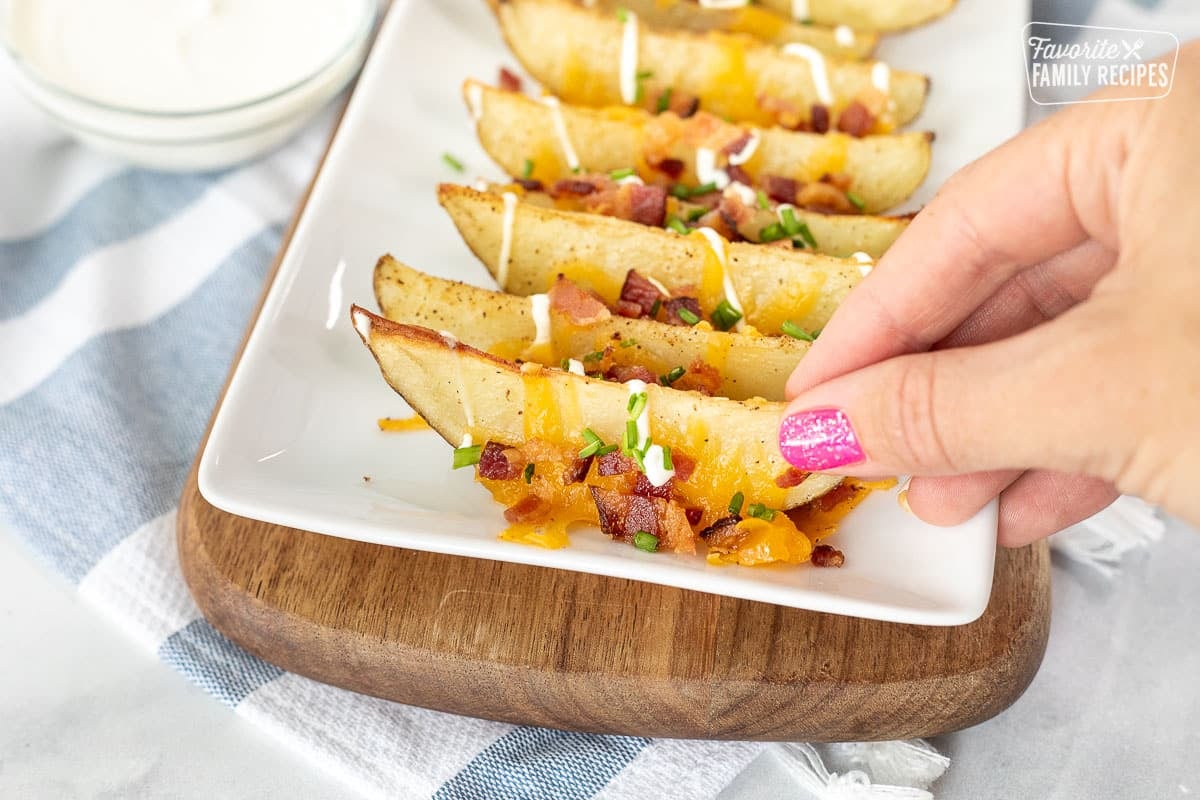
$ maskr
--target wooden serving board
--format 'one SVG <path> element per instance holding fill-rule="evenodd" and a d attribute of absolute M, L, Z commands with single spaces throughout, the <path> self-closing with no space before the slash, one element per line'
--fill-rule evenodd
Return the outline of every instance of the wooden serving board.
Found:
<path fill-rule="evenodd" d="M 419 706 L 497 720 L 596 732 L 664 737 L 820 741 L 881 740 L 935 735 L 973 725 L 995 715 L 1019 698 L 1041 663 L 1049 628 L 1049 555 L 1046 543 L 997 553 L 992 600 L 981 619 L 960 628 L 910 626 L 816 613 L 627 580 L 366 544 L 250 520 L 217 510 L 199 494 L 196 477 L 198 456 L 182 495 L 176 535 L 183 574 L 200 608 L 211 624 L 245 649 L 287 670 L 359 692 Z"/>

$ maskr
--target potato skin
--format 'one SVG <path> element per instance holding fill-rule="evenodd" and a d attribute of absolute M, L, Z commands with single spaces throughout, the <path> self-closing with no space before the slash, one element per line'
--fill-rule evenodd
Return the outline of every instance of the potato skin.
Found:
<path fill-rule="evenodd" d="M 809 0 L 809 16 L 812 22 L 823 25 L 845 24 L 857 30 L 880 32 L 892 32 L 924 24 L 946 13 L 954 7 L 956 0 Z M 759 4 L 764 8 L 789 18 L 792 13 L 792 0 L 759 0 Z"/>
<path fill-rule="evenodd" d="M 653 74 L 655 82 L 701 98 L 701 107 L 721 117 L 762 124 L 770 119 L 758 105 L 758 96 L 771 95 L 805 110 L 821 101 L 808 63 L 748 36 L 715 32 L 701 34 L 677 30 L 656 30 L 643 25 L 639 31 L 638 68 Z M 501 28 L 512 51 L 532 76 L 566 102 L 595 106 L 622 104 L 619 69 L 622 43 L 622 24 L 616 14 L 586 9 L 565 0 L 506 0 L 496 8 Z M 928 78 L 917 73 L 893 69 L 889 94 L 894 103 L 892 114 L 898 126 L 909 123 L 921 112 L 928 90 Z M 835 109 L 840 109 L 871 84 L 871 64 L 828 57 L 826 66 Z"/>
<path fill-rule="evenodd" d="M 932 158 L 930 133 L 914 132 L 854 138 L 841 134 L 824 135 L 765 127 L 753 163 L 756 174 L 784 176 L 806 182 L 820 179 L 828 169 L 832 151 L 838 151 L 839 170 L 852 177 L 851 190 L 863 201 L 865 214 L 877 214 L 901 204 L 918 188 L 927 175 Z M 486 153 L 511 176 L 522 175 L 527 158 L 535 165 L 532 177 L 550 182 L 572 175 L 556 133 L 552 109 L 521 94 L 505 92 L 468 79 L 464 84 L 464 97 L 477 122 L 477 134 Z M 561 104 L 562 121 L 584 171 L 605 172 L 643 164 L 643 130 L 653 116 L 639 109 L 619 108 L 598 109 L 574 106 Z M 695 158 L 694 150 L 687 161 L 690 178 Z"/>
<path fill-rule="evenodd" d="M 546 208 L 518 201 L 515 207 L 507 281 L 502 290 L 519 296 L 545 292 L 556 275 L 561 272 L 598 293 L 609 305 L 616 301 L 628 270 L 634 268 L 672 288 L 699 284 L 707 252 L 705 244 L 690 237 L 610 217 Z M 849 292 L 862 279 L 859 262 L 802 251 L 747 243 L 729 244 L 729 275 L 749 323 L 765 334 L 781 335 L 783 322 L 789 320 L 809 331 L 820 331 Z M 498 195 L 453 185 L 439 186 L 439 200 L 476 256 L 496 277 L 503 233 L 504 202 Z"/>
<path fill-rule="evenodd" d="M 757 397 L 782 402 L 786 380 L 810 344 L 788 337 L 753 337 L 730 332 L 711 331 L 613 315 L 612 319 L 584 327 L 569 325 L 552 313 L 555 343 L 575 356 L 612 346 L 621 354 L 661 375 L 680 365 L 686 368 L 697 359 L 719 368 L 723 379 L 717 395 L 739 400 Z M 494 353 L 501 348 L 517 352 L 533 343 L 536 331 L 528 299 L 429 276 L 399 262 L 387 255 L 376 264 L 373 287 L 383 316 L 394 321 L 446 331 L 475 348 Z M 619 341 L 636 342 L 627 348 L 620 347 Z M 558 366 L 557 360 L 546 366 Z"/>
<path fill-rule="evenodd" d="M 628 389 L 623 385 L 529 364 L 521 367 L 446 338 L 435 330 L 392 322 L 354 305 L 350 314 L 356 330 L 374 356 L 386 381 L 448 442 L 456 446 L 468 431 L 467 410 L 474 419 L 469 431 L 480 444 L 488 439 L 517 444 L 529 438 L 527 401 L 538 396 L 554 400 L 552 418 L 541 423 L 557 432 L 538 431 L 538 435 L 558 443 L 574 443 L 585 426 L 607 441 L 621 441 L 627 419 Z M 654 439 L 722 472 L 721 487 L 742 492 L 773 508 L 793 508 L 826 493 L 841 481 L 837 476 L 810 474 L 798 486 L 782 489 L 773 480 L 791 468 L 780 452 L 777 439 L 779 420 L 786 405 L 767 401 L 736 401 L 651 385 L 646 388 Z"/>

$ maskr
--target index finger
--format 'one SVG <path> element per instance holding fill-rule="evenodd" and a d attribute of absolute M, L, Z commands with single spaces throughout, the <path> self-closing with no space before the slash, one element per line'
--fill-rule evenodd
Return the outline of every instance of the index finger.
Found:
<path fill-rule="evenodd" d="M 1127 103 L 1079 106 L 1056 115 L 1017 136 L 954 175 L 886 253 L 871 274 L 846 299 L 788 382 L 788 398 L 836 376 L 897 355 L 924 350 L 951 332 L 1011 276 L 1093 236 L 1115 242 L 1116 189 L 1124 159 L 1126 137 L 1132 134 L 1140 114 Z"/>

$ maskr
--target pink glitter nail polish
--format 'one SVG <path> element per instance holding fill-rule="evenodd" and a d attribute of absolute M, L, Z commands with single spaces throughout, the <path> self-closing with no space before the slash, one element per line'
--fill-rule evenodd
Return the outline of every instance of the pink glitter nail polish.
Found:
<path fill-rule="evenodd" d="M 847 416 L 840 409 L 826 408 L 806 411 L 786 417 L 781 424 L 779 439 L 780 449 L 785 459 L 798 469 L 809 471 L 827 470 L 863 461 L 865 456 Z"/>

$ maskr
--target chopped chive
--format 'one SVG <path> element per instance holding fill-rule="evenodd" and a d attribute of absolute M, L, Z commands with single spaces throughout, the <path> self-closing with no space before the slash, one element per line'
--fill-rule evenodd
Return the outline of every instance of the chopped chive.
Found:
<path fill-rule="evenodd" d="M 563 358 L 560 363 L 560 368 L 565 371 L 570 371 L 570 358 Z"/>
<path fill-rule="evenodd" d="M 678 199 L 687 199 L 691 196 L 691 192 L 683 183 L 675 183 L 670 190 L 670 194 Z"/>
<path fill-rule="evenodd" d="M 694 209 L 688 212 L 687 219 L 690 222 L 695 222 L 705 215 L 709 211 L 702 206 Z"/>
<path fill-rule="evenodd" d="M 761 519 L 768 522 L 773 520 L 777 512 L 760 503 L 755 503 L 747 507 L 746 512 L 749 516 Z"/>
<path fill-rule="evenodd" d="M 661 299 L 656 299 L 652 305 L 649 315 L 652 319 L 656 317 L 662 305 Z"/>
<path fill-rule="evenodd" d="M 671 99 L 673 91 L 672 87 L 667 87 L 658 97 L 656 105 L 656 113 L 663 113 L 669 109 Z"/>
<path fill-rule="evenodd" d="M 848 201 L 860 211 L 862 211 L 865 207 L 865 203 L 859 196 L 852 192 L 848 191 L 845 193 Z"/>
<path fill-rule="evenodd" d="M 727 331 L 734 327 L 742 318 L 744 315 L 731 305 L 727 299 L 722 299 L 715 308 L 712 315 L 714 325 L 721 331 Z"/>
<path fill-rule="evenodd" d="M 790 208 L 783 208 L 780 214 L 782 227 L 787 236 L 792 237 L 799 235 L 800 225 L 800 221 L 796 218 L 794 210 Z"/>
<path fill-rule="evenodd" d="M 741 512 L 744 502 L 744 494 L 740 491 L 733 495 L 728 506 L 728 510 L 732 516 L 739 516 Z"/>
<path fill-rule="evenodd" d="M 458 469 L 476 464 L 480 461 L 482 450 L 482 445 L 471 445 L 471 446 L 455 448 L 453 452 L 453 456 L 452 469 Z"/>
<path fill-rule="evenodd" d="M 604 351 L 594 351 L 584 355 L 581 361 L 589 362 L 602 360 L 604 357 Z"/>
<path fill-rule="evenodd" d="M 644 87 L 640 79 L 636 83 L 634 103 L 636 105 L 640 105 L 644 99 Z"/>
<path fill-rule="evenodd" d="M 764 191 L 758 190 L 756 193 L 756 202 L 759 209 L 768 210 L 770 205 L 768 197 Z"/>
<path fill-rule="evenodd" d="M 577 454 L 578 458 L 585 459 L 595 455 L 604 445 L 600 441 L 587 445 L 579 450 Z"/>
<path fill-rule="evenodd" d="M 665 226 L 665 228 L 673 231 L 681 235 L 687 235 L 690 231 L 679 218 L 672 215 L 669 218 Z"/>
<path fill-rule="evenodd" d="M 710 193 L 716 191 L 718 187 L 715 182 L 711 182 L 704 183 L 690 190 L 689 191 L 690 196 L 697 196 Z"/>
<path fill-rule="evenodd" d="M 671 447 L 663 445 L 662 449 L 663 453 L 663 465 L 666 470 L 670 471 L 674 471 L 674 468 Z"/>
<path fill-rule="evenodd" d="M 627 9 L 623 7 L 618 7 L 616 10 L 616 14 L 619 21 L 623 23 L 627 22 L 629 18 L 629 13 Z"/>
<path fill-rule="evenodd" d="M 633 538 L 633 543 L 636 548 L 643 551 L 652 553 L 657 551 L 659 543 L 658 537 L 645 531 L 637 531 Z"/>
<path fill-rule="evenodd" d="M 602 456 L 607 455 L 618 450 L 619 449 L 618 445 L 614 444 L 610 444 L 602 447 L 596 451 L 595 456 Z"/>
<path fill-rule="evenodd" d="M 443 161 L 454 170 L 461 173 L 465 170 L 463 163 L 449 153 L 443 153 L 442 158 Z"/>
<path fill-rule="evenodd" d="M 812 18 L 806 18 L 799 21 L 801 25 L 810 26 L 814 24 Z"/>
<path fill-rule="evenodd" d="M 648 397 L 646 392 L 640 392 L 631 396 L 628 408 L 630 418 L 636 420 L 642 413 L 645 409 L 648 403 Z"/>
<path fill-rule="evenodd" d="M 614 180 L 621 180 L 635 175 L 637 171 L 633 168 L 624 168 L 610 171 L 610 177 Z"/>
<path fill-rule="evenodd" d="M 534 164 L 533 160 L 526 158 L 524 161 L 522 176 L 525 179 L 529 179 L 534 171 Z"/>
<path fill-rule="evenodd" d="M 524 469 L 524 480 L 526 484 L 531 484 L 535 471 L 535 463 L 529 462 Z"/>
<path fill-rule="evenodd" d="M 801 220 L 798 223 L 797 231 L 801 239 L 811 248 L 816 249 L 817 245 L 816 241 L 807 223 Z"/>
<path fill-rule="evenodd" d="M 571 169 L 573 175 L 574 174 L 579 174 L 583 171 L 581 166 L 577 166 Z"/>
<path fill-rule="evenodd" d="M 603 444 L 602 439 L 589 428 L 585 428 L 581 433 L 582 438 L 589 444 L 593 444 L 598 443 Z"/>
<path fill-rule="evenodd" d="M 625 348 L 631 347 L 637 345 L 637 340 L 633 338 L 629 338 L 627 339 L 623 339 L 620 344 L 620 347 Z"/>
<path fill-rule="evenodd" d="M 761 242 L 766 243 L 776 241 L 786 237 L 783 227 L 780 223 L 776 222 L 763 228 L 760 232 L 759 237 Z"/>
<path fill-rule="evenodd" d="M 685 368 L 681 366 L 677 366 L 665 375 L 660 377 L 660 383 L 665 386 L 669 386 L 680 379 L 686 372 Z"/>
<path fill-rule="evenodd" d="M 815 340 L 815 336 L 791 320 L 787 320 L 780 326 L 783 333 L 793 338 L 804 341 L 811 342 Z"/>
<path fill-rule="evenodd" d="M 637 442 L 638 436 L 637 426 L 635 420 L 627 420 L 623 443 L 623 451 L 629 453 L 635 450 Z"/>
<path fill-rule="evenodd" d="M 681 307 L 676 311 L 679 318 L 689 325 L 695 325 L 700 322 L 700 318 L 696 314 L 686 307 Z"/>
<path fill-rule="evenodd" d="M 636 73 L 637 80 L 642 80 L 647 79 L 653 77 L 654 73 L 653 70 L 641 70 Z"/>

